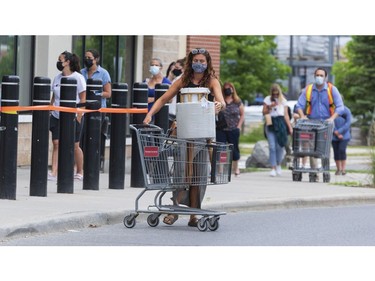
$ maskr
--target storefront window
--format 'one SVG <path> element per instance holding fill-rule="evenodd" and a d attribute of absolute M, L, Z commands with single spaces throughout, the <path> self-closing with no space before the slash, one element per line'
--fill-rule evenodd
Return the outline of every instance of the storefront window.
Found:
<path fill-rule="evenodd" d="M 0 36 L 0 74 L 1 78 L 6 75 L 15 75 L 16 67 L 15 68 L 16 62 L 16 53 L 15 48 L 16 44 L 16 40 L 15 36 Z"/>
<path fill-rule="evenodd" d="M 16 75 L 20 77 L 19 100 L 19 105 L 30 105 L 32 97 L 32 79 L 34 72 L 33 73 L 34 53 L 34 36 L 0 36 L 0 79 L 2 80 L 3 76 L 10 75 Z"/>
<path fill-rule="evenodd" d="M 83 65 L 84 52 L 88 49 L 97 49 L 101 55 L 101 59 L 100 63 L 109 73 L 113 83 L 117 82 L 126 83 L 129 85 L 133 85 L 134 75 L 133 71 L 134 67 L 133 57 L 134 59 L 134 48 L 135 36 L 73 36 L 73 51 L 80 56 Z"/>

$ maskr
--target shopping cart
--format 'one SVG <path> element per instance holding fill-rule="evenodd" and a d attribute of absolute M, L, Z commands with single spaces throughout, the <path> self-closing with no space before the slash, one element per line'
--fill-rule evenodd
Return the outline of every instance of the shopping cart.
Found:
<path fill-rule="evenodd" d="M 329 161 L 330 157 L 330 151 L 333 132 L 333 122 L 305 119 L 298 119 L 293 131 L 293 162 L 292 175 L 293 181 L 302 181 L 302 173 L 309 173 L 309 182 L 316 182 L 318 178 L 318 173 L 323 172 L 323 182 L 330 182 L 330 175 L 329 171 L 330 167 Z M 307 156 L 321 159 L 321 167 L 313 167 L 307 168 L 301 165 L 302 158 Z"/>
<path fill-rule="evenodd" d="M 124 225 L 128 228 L 134 227 L 136 223 L 136 217 L 141 213 L 148 213 L 147 222 L 151 227 L 156 227 L 159 223 L 159 217 L 163 214 L 190 215 L 198 215 L 202 216 L 198 221 L 197 228 L 201 231 L 209 230 L 214 231 L 218 229 L 220 216 L 227 214 L 224 212 L 193 208 L 187 206 L 174 204 L 169 205 L 163 204 L 163 198 L 165 194 L 176 191 L 183 190 L 188 190 L 190 186 L 198 186 L 226 184 L 231 181 L 232 145 L 227 144 L 194 140 L 179 139 L 164 133 L 162 129 L 154 125 L 130 125 L 130 127 L 136 133 L 145 187 L 137 197 L 135 201 L 135 212 L 124 217 Z M 139 209 L 139 202 L 141 198 L 147 191 L 154 191 L 155 194 L 153 204 L 143 209 Z"/>

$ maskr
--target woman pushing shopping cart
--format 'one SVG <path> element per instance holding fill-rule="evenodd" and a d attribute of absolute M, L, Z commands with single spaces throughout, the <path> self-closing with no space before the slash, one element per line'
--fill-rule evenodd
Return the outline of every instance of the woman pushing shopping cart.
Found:
<path fill-rule="evenodd" d="M 226 214 L 223 212 L 189 207 L 189 203 L 185 203 L 181 198 L 174 197 L 174 204 L 163 204 L 163 197 L 168 193 L 183 194 L 183 191 L 189 192 L 189 189 L 193 186 L 200 186 L 224 184 L 228 183 L 231 177 L 232 145 L 227 144 L 175 138 L 164 133 L 162 129 L 157 126 L 151 125 L 130 125 L 130 128 L 136 133 L 145 187 L 135 200 L 135 212 L 124 217 L 124 225 L 129 228 L 135 227 L 136 221 L 136 217 L 141 213 L 148 213 L 147 223 L 152 227 L 156 227 L 159 223 L 159 218 L 162 214 L 175 215 L 200 215 L 201 217 L 198 221 L 196 226 L 201 231 L 209 230 L 214 231 L 218 229 L 220 216 Z M 147 191 L 152 191 L 156 192 L 153 203 L 144 209 L 139 208 L 139 202 L 142 197 Z"/>

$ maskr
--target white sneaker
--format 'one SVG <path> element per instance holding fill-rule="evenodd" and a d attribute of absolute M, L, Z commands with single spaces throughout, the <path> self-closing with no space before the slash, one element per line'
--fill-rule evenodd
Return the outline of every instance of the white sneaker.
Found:
<path fill-rule="evenodd" d="M 276 176 L 276 172 L 273 168 L 270 173 L 271 178 L 272 177 L 275 177 Z"/>
<path fill-rule="evenodd" d="M 76 179 L 80 181 L 83 181 L 83 175 L 77 173 L 74 175 L 74 179 Z"/>
<path fill-rule="evenodd" d="M 47 177 L 48 181 L 57 181 L 57 176 L 53 176 L 50 172 L 48 175 L 48 179 Z"/>
<path fill-rule="evenodd" d="M 279 165 L 277 165 L 276 168 L 276 172 L 278 176 L 281 176 L 282 172 L 281 166 Z"/>

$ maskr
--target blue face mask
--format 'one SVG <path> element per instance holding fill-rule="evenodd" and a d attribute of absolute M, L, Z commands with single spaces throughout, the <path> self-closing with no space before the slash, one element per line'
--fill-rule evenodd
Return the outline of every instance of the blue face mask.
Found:
<path fill-rule="evenodd" d="M 199 63 L 192 63 L 192 69 L 195 71 L 193 72 L 199 73 L 203 73 L 207 68 L 207 64 L 203 64 L 198 62 Z"/>
<path fill-rule="evenodd" d="M 160 70 L 160 67 L 156 66 L 150 66 L 149 70 L 151 74 L 155 76 L 155 75 L 159 74 Z"/>
<path fill-rule="evenodd" d="M 315 83 L 318 85 L 322 85 L 324 82 L 324 77 L 318 76 L 316 76 L 315 79 Z"/>

